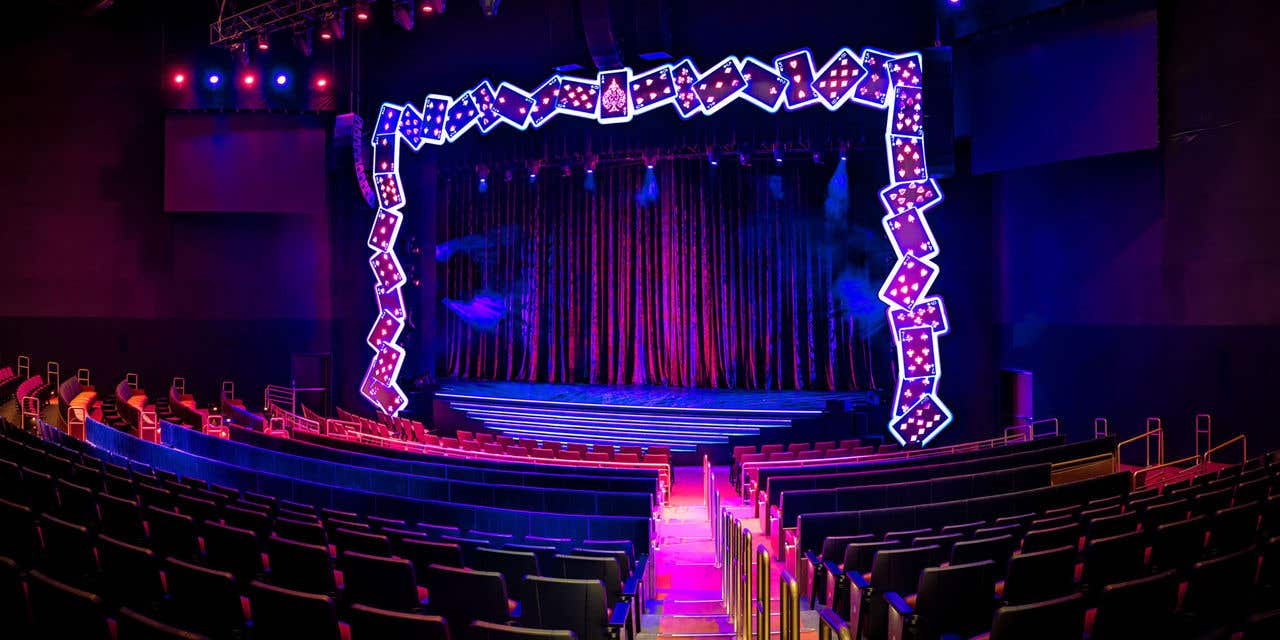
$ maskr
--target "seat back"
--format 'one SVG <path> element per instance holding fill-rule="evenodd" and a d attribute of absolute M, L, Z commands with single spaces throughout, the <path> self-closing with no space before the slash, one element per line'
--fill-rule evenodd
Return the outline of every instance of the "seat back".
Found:
<path fill-rule="evenodd" d="M 921 575 L 917 591 L 916 609 L 919 627 L 923 633 L 918 637 L 937 638 L 945 634 L 969 637 L 986 630 L 990 623 L 995 604 L 994 591 L 996 580 L 996 564 L 989 559 L 974 563 L 925 568 Z"/>
<path fill-rule="evenodd" d="M 1077 593 L 1060 598 L 1031 604 L 1006 606 L 999 608 L 992 624 L 990 640 L 1019 640 L 1029 638 L 1035 638 L 1039 640 L 1078 640 L 1083 636 L 1084 600 L 1082 595 Z"/>
<path fill-rule="evenodd" d="M 1101 588 L 1092 634 L 1093 640 L 1123 640 L 1142 637 L 1166 637 L 1171 634 L 1175 608 L 1178 600 L 1179 582 L 1176 571 L 1170 570 L 1155 575 L 1107 585 Z"/>
<path fill-rule="evenodd" d="M 872 570 L 873 561 L 879 551 L 900 548 L 904 546 L 904 542 L 894 539 L 865 542 L 852 542 L 846 545 L 842 559 L 842 568 L 847 572 L 865 573 Z"/>
<path fill-rule="evenodd" d="M 35 557 L 40 546 L 40 540 L 32 510 L 26 506 L 0 498 L 0 522 L 5 522 L 4 526 L 0 526 L 0 555 L 11 558 L 29 567 Z"/>
<path fill-rule="evenodd" d="M 1070 523 L 1045 529 L 1032 529 L 1023 537 L 1022 550 L 1028 553 L 1057 548 L 1063 546 L 1068 546 L 1078 550 L 1082 529 L 1078 523 Z"/>
<path fill-rule="evenodd" d="M 821 555 L 820 560 L 824 562 L 842 562 L 844 556 L 845 550 L 850 543 L 859 542 L 875 542 L 876 534 L 868 533 L 863 534 L 842 536 L 832 536 L 828 537 L 823 540 Z"/>
<path fill-rule="evenodd" d="M 1009 561 L 1003 596 L 1005 603 L 1012 605 L 1017 605 L 1048 600 L 1069 594 L 1074 588 L 1074 572 L 1076 553 L 1075 547 L 1064 546 L 1036 552 L 1014 554 Z"/>
<path fill-rule="evenodd" d="M 991 560 L 999 567 L 1005 567 L 1017 543 L 1013 536 L 1007 534 L 993 537 L 978 538 L 958 542 L 953 545 L 951 553 L 951 564 L 967 564 L 984 560 Z"/>
<path fill-rule="evenodd" d="M 85 586 L 90 577 L 98 571 L 91 535 L 86 527 L 57 518 L 46 513 L 40 515 L 40 533 L 44 543 L 45 556 L 42 565 L 46 573 L 64 582 L 78 586 Z"/>
<path fill-rule="evenodd" d="M 253 622 L 254 640 L 295 640 L 301 638 L 320 640 L 340 640 L 341 633 L 333 600 L 329 596 L 286 589 L 254 580 L 249 586 L 248 594 Z"/>
<path fill-rule="evenodd" d="M 244 622 L 239 593 L 232 574 L 195 565 L 173 557 L 165 558 L 163 565 L 169 597 L 167 603 L 172 619 L 181 620 L 192 629 L 209 635 L 224 636 L 243 626 Z"/>
<path fill-rule="evenodd" d="M 27 637 L 31 630 L 30 614 L 20 569 L 17 563 L 11 558 L 0 556 L 0 620 L 4 620 L 7 632 L 19 638 Z"/>
<path fill-rule="evenodd" d="M 1156 529 L 1151 548 L 1151 564 L 1158 570 L 1173 568 L 1185 575 L 1194 563 L 1203 557 L 1204 543 L 1208 527 L 1206 516 L 1195 516 L 1190 518 L 1159 525 Z"/>
<path fill-rule="evenodd" d="M 386 610 L 367 606 L 363 604 L 354 604 L 346 615 L 350 630 L 350 640 L 450 640 L 449 630 L 444 618 L 437 616 Z"/>
<path fill-rule="evenodd" d="M 1092 539 L 1115 536 L 1137 531 L 1140 523 L 1139 514 L 1133 511 L 1124 513 L 1096 517 L 1088 520 L 1085 526 L 1087 539 Z"/>
<path fill-rule="evenodd" d="M 117 605 L 130 605 L 149 610 L 158 605 L 164 599 L 164 588 L 160 572 L 160 560 L 151 549 L 127 543 L 105 535 L 97 537 L 97 550 L 101 569 L 99 587 L 108 602 Z"/>
<path fill-rule="evenodd" d="M 398 611 L 413 611 L 419 607 L 415 574 L 411 562 L 404 559 L 378 556 L 349 551 L 343 553 L 344 598 L 347 602 L 365 604 L 377 608 Z"/>
<path fill-rule="evenodd" d="M 526 627 L 543 629 L 572 631 L 578 640 L 606 640 L 609 609 L 604 588 L 598 580 L 538 577 L 530 577 L 525 581 L 522 599 L 521 625 Z"/>
<path fill-rule="evenodd" d="M 336 529 L 333 537 L 334 545 L 341 551 L 349 551 L 373 555 L 388 556 L 392 554 L 391 544 L 387 536 L 380 534 L 344 528 Z"/>
<path fill-rule="evenodd" d="M 161 557 L 171 556 L 186 559 L 196 559 L 199 555 L 199 544 L 194 519 L 189 516 L 165 510 L 152 505 L 146 508 L 144 512 L 147 523 L 150 547 Z"/>
<path fill-rule="evenodd" d="M 109 494 L 98 494 L 97 499 L 100 517 L 100 526 L 99 531 L 119 540 L 136 544 L 145 542 L 146 534 L 142 521 L 142 512 L 136 501 L 114 496 Z"/>
<path fill-rule="evenodd" d="M 434 565 L 426 569 L 424 581 L 428 591 L 427 612 L 444 616 L 448 620 L 451 636 L 458 638 L 465 637 L 469 623 L 475 620 L 499 623 L 506 623 L 510 616 L 505 585 L 501 573 L 485 572 Z"/>
<path fill-rule="evenodd" d="M 318 521 L 304 520 L 289 517 L 277 517 L 274 522 L 274 532 L 278 537 L 314 545 L 329 545 L 324 527 Z"/>
<path fill-rule="evenodd" d="M 1093 539 L 1088 542 L 1085 549 L 1082 579 L 1094 593 L 1106 585 L 1140 578 L 1145 572 L 1145 540 L 1139 531 L 1133 531 L 1128 533 L 1107 537 Z"/>
<path fill-rule="evenodd" d="M 1220 554 L 1234 552 L 1252 545 L 1256 540 L 1261 512 L 1258 502 L 1250 502 L 1217 511 L 1214 515 L 1207 545 L 1213 554 Z"/>
<path fill-rule="evenodd" d="M 918 586 L 922 571 L 939 561 L 939 549 L 935 544 L 931 546 L 881 550 L 876 553 L 873 561 L 869 583 L 874 592 L 882 594 L 888 592 L 909 593 Z M 869 607 L 864 608 L 865 622 L 860 622 L 867 636 L 874 638 L 884 637 L 888 630 L 888 604 L 882 597 L 872 597 Z"/>
<path fill-rule="evenodd" d="M 214 522 L 204 522 L 202 536 L 204 543 L 206 563 L 211 567 L 232 573 L 240 584 L 247 584 L 258 577 L 264 570 L 258 539 L 253 531 L 234 527 Z"/>
<path fill-rule="evenodd" d="M 1243 550 L 1215 558 L 1198 562 L 1193 565 L 1182 606 L 1184 612 L 1223 623 L 1231 623 L 1241 620 L 1247 613 L 1251 604 L 1250 599 L 1241 595 L 1251 592 L 1255 583 L 1257 564 L 1257 552 L 1252 546 Z"/>
<path fill-rule="evenodd" d="M 481 621 L 474 621 L 470 627 L 471 639 L 476 640 L 578 640 L 572 632 L 567 630 L 553 630 L 535 629 L 490 623 Z"/>
<path fill-rule="evenodd" d="M 334 567 L 327 547 L 299 542 L 273 535 L 268 541 L 267 548 L 270 571 L 268 576 L 271 584 L 284 588 L 313 593 L 336 593 L 336 584 L 333 571 Z"/>
<path fill-rule="evenodd" d="M 27 576 L 26 582 L 33 627 L 40 638 L 72 638 L 88 640 L 110 640 L 111 636 L 106 616 L 106 609 L 102 598 L 92 593 L 78 589 L 57 580 L 39 571 L 31 571 Z"/>
<path fill-rule="evenodd" d="M 619 569 L 620 579 L 624 583 L 630 578 L 633 568 L 625 551 L 619 550 L 593 549 L 576 548 L 571 551 L 571 555 L 595 557 L 603 557 L 612 558 Z"/>
<path fill-rule="evenodd" d="M 117 640 L 208 640 L 207 636 L 163 623 L 126 607 L 119 610 L 116 620 L 117 624 Z"/>
<path fill-rule="evenodd" d="M 530 575 L 540 575 L 537 555 L 530 551 L 503 549 L 479 548 L 473 555 L 472 568 L 478 571 L 496 572 L 502 574 L 506 584 L 512 593 L 521 593 L 525 576 Z"/>
<path fill-rule="evenodd" d="M 569 555 L 560 554 L 556 558 L 560 568 L 557 577 L 578 580 L 598 580 L 603 585 L 608 604 L 613 605 L 621 599 L 622 584 L 620 570 L 614 558 L 604 557 Z"/>

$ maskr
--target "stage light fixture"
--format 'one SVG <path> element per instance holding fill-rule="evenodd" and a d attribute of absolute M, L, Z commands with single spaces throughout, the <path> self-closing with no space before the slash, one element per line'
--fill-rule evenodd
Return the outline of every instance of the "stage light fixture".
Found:
<path fill-rule="evenodd" d="M 288 83 L 288 75 L 281 73 L 276 75 L 275 80 L 275 84 L 280 87 L 285 87 Z"/>
<path fill-rule="evenodd" d="M 423 0 L 419 2 L 419 12 L 423 15 L 428 17 L 443 14 L 446 8 L 446 0 Z"/>
<path fill-rule="evenodd" d="M 749 153 L 745 151 L 739 151 L 737 155 L 738 159 L 739 165 L 743 167 L 751 167 L 751 162 Z"/>
<path fill-rule="evenodd" d="M 783 162 L 783 157 L 781 148 L 775 144 L 772 148 L 773 157 L 776 164 L 781 165 Z"/>
<path fill-rule="evenodd" d="M 536 183 L 537 179 L 542 166 L 542 162 L 537 160 L 530 162 L 528 170 L 528 178 L 530 184 Z"/>
<path fill-rule="evenodd" d="M 500 6 L 501 0 L 480 0 L 480 7 L 485 18 L 491 19 L 496 17 Z"/>
<path fill-rule="evenodd" d="M 718 166 L 718 154 L 714 148 L 709 148 L 707 151 L 707 158 L 710 166 L 714 167 Z"/>
<path fill-rule="evenodd" d="M 296 49 L 305 57 L 309 57 L 313 54 L 312 39 L 312 27 L 305 25 L 298 25 L 293 32 L 293 43 Z"/>
<path fill-rule="evenodd" d="M 410 5 L 409 0 L 393 0 L 392 5 L 392 15 L 395 23 L 408 32 L 414 28 L 414 12 Z"/>
<path fill-rule="evenodd" d="M 341 12 L 337 11 L 331 11 L 325 13 L 320 25 L 319 34 L 322 40 L 328 41 L 339 40 L 343 39 L 345 32 L 344 18 Z"/>
<path fill-rule="evenodd" d="M 270 47 L 268 35 L 265 33 L 259 33 L 256 37 L 256 45 L 258 50 L 263 52 L 268 51 Z"/>
<path fill-rule="evenodd" d="M 319 89 L 323 89 L 327 88 L 328 84 L 328 80 L 324 77 L 320 77 L 315 80 L 315 86 Z"/>
<path fill-rule="evenodd" d="M 207 76 L 207 80 L 208 84 L 215 87 L 219 85 L 221 81 L 221 76 L 216 73 L 212 73 Z"/>
<path fill-rule="evenodd" d="M 363 23 L 369 21 L 371 17 L 370 3 L 366 0 L 362 0 L 354 3 L 353 8 L 353 15 L 357 22 Z"/>
<path fill-rule="evenodd" d="M 256 82 L 256 76 L 251 73 L 246 73 L 242 78 L 242 82 L 244 86 L 248 87 L 252 87 Z"/>
<path fill-rule="evenodd" d="M 177 73 L 173 76 L 172 80 L 174 84 L 180 87 L 185 84 L 186 78 L 183 73 Z"/>
<path fill-rule="evenodd" d="M 815 165 L 820 165 L 824 164 L 823 158 L 821 152 L 814 152 L 812 155 L 812 160 Z"/>

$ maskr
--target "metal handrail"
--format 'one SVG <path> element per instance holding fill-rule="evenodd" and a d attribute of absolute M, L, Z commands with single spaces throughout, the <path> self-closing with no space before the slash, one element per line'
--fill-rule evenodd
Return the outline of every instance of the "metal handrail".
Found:
<path fill-rule="evenodd" d="M 756 632 L 756 640 L 769 640 L 770 636 L 771 600 L 771 559 L 768 547 L 764 544 L 758 544 L 756 551 L 756 590 L 757 600 L 755 611 L 757 617 Z"/>
<path fill-rule="evenodd" d="M 1205 435 L 1205 447 L 1208 451 L 1213 448 L 1212 441 L 1212 418 L 1210 414 L 1204 413 L 1200 413 L 1195 415 L 1194 422 L 1194 439 L 1195 453 L 1200 454 L 1201 435 Z M 1203 417 L 1203 427 L 1201 426 Z"/>
<path fill-rule="evenodd" d="M 1008 426 L 1004 431 L 1006 439 L 1013 433 L 1025 433 L 1027 440 L 1033 440 L 1038 437 L 1045 437 L 1058 434 L 1060 426 L 1058 418 L 1049 418 L 1045 419 L 1033 420 L 1024 424 Z M 1035 427 L 1042 424 L 1052 424 L 1053 428 L 1052 432 L 1044 432 L 1040 434 L 1036 434 Z"/>
<path fill-rule="evenodd" d="M 1094 438 L 1098 439 L 1109 435 L 1109 421 L 1104 417 L 1099 417 L 1094 419 Z"/>
<path fill-rule="evenodd" d="M 1158 438 L 1157 460 L 1155 464 L 1164 464 L 1163 427 L 1156 427 L 1136 436 L 1130 438 L 1117 443 L 1115 450 L 1115 454 L 1117 461 L 1122 460 L 1121 455 L 1123 447 L 1138 441 L 1148 439 L 1154 437 Z M 1150 446 L 1148 442 L 1146 450 L 1146 463 L 1144 467 L 1152 466 Z"/>
<path fill-rule="evenodd" d="M 780 640 L 800 640 L 800 620 L 799 585 L 795 577 L 785 570 L 780 573 Z"/>
<path fill-rule="evenodd" d="M 1051 472 L 1064 468 L 1078 466 L 1094 462 L 1110 459 L 1114 459 L 1114 454 L 1110 453 L 1104 453 L 1075 459 L 1051 463 Z"/>
<path fill-rule="evenodd" d="M 752 535 L 750 530 L 746 525 L 742 525 L 739 535 L 739 565 L 737 569 L 738 596 L 739 600 L 737 608 L 738 616 L 738 624 L 736 628 L 740 640 L 751 640 L 752 630 L 750 622 L 753 608 L 752 603 Z"/>
<path fill-rule="evenodd" d="M 1139 485 L 1138 480 L 1139 474 L 1144 478 L 1152 472 L 1158 470 L 1183 464 L 1192 461 L 1197 463 L 1188 469 L 1195 469 L 1199 467 L 1201 460 L 1201 456 L 1197 455 L 1193 455 L 1187 457 L 1146 467 L 1135 471 L 1134 476 L 1135 486 Z"/>
<path fill-rule="evenodd" d="M 833 640 L 833 636 L 838 640 L 852 640 L 852 633 L 848 624 L 831 608 L 825 608 L 819 613 L 818 640 Z"/>
<path fill-rule="evenodd" d="M 1240 434 L 1207 450 L 1203 455 L 1203 461 L 1207 463 L 1211 462 L 1211 455 L 1216 452 L 1238 441 L 1241 442 L 1242 450 L 1242 462 L 1248 459 L 1247 452 L 1247 443 L 1245 434 Z"/>

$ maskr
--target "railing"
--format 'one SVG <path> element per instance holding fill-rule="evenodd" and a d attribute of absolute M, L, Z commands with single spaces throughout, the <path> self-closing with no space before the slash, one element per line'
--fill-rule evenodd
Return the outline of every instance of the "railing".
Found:
<path fill-rule="evenodd" d="M 752 632 L 751 621 L 752 609 L 752 535 L 749 529 L 739 521 L 738 546 L 737 588 L 738 604 L 736 608 L 738 615 L 736 629 L 739 640 L 751 640 Z"/>
<path fill-rule="evenodd" d="M 712 489 L 714 482 L 708 455 L 704 454 L 703 465 L 703 493 L 704 503 L 707 513 L 707 519 L 708 523 L 713 522 L 712 499 Z"/>
<path fill-rule="evenodd" d="M 780 629 L 781 640 L 800 640 L 800 618 L 799 585 L 796 579 L 788 572 L 784 570 L 780 575 L 780 606 L 781 620 Z"/>
<path fill-rule="evenodd" d="M 1065 481 L 1071 481 L 1114 472 L 1117 468 L 1118 460 L 1117 456 L 1111 453 L 1104 453 L 1077 459 L 1051 463 L 1051 484 L 1058 484 Z"/>
<path fill-rule="evenodd" d="M 850 628 L 846 622 L 831 608 L 825 608 L 820 613 L 819 617 L 818 640 L 833 640 L 833 636 L 836 640 L 852 640 L 852 633 Z"/>
<path fill-rule="evenodd" d="M 68 406 L 67 430 L 70 435 L 78 439 L 83 440 L 85 436 L 85 425 L 88 415 L 88 411 L 87 407 L 79 406 Z"/>
<path fill-rule="evenodd" d="M 756 640 L 770 640 L 771 606 L 771 566 L 770 552 L 765 544 L 759 544 L 756 549 L 756 568 L 755 572 L 756 590 L 756 604 L 754 608 L 756 619 Z"/>
<path fill-rule="evenodd" d="M 1133 443 L 1143 441 L 1145 445 L 1146 461 L 1145 467 L 1164 464 L 1164 434 L 1158 418 L 1154 419 L 1157 426 L 1151 429 L 1153 419 L 1148 418 L 1148 428 L 1146 432 L 1117 443 L 1115 453 L 1117 461 L 1123 462 L 1121 455 L 1123 448 Z M 1151 439 L 1156 439 L 1157 451 L 1156 461 L 1152 463 L 1151 448 Z"/>
<path fill-rule="evenodd" d="M 90 370 L 86 368 L 81 368 L 77 370 L 77 378 L 80 384 L 84 386 L 90 386 Z"/>
<path fill-rule="evenodd" d="M 1015 434 L 1023 434 L 1024 440 L 1033 440 L 1040 437 L 1047 437 L 1059 435 L 1059 418 L 1049 418 L 1047 419 L 1034 420 L 1024 424 L 1010 426 L 1005 428 L 1004 432 L 1006 440 Z M 1042 425 L 1052 425 L 1052 431 L 1044 431 L 1040 433 L 1036 433 L 1036 427 Z"/>
<path fill-rule="evenodd" d="M 268 385 L 264 391 L 264 410 L 269 411 L 272 407 L 276 407 L 286 411 L 291 414 L 296 413 L 297 409 L 296 402 L 296 389 L 279 385 Z"/>
<path fill-rule="evenodd" d="M 1237 442 L 1241 443 L 1241 465 L 1248 459 L 1247 450 L 1247 443 L 1245 434 L 1240 434 L 1207 450 L 1203 455 L 1203 460 L 1205 464 L 1210 463 L 1212 454 Z"/>
<path fill-rule="evenodd" d="M 18 378 L 24 380 L 30 377 L 30 357 L 25 355 L 20 355 L 18 358 Z"/>
<path fill-rule="evenodd" d="M 47 363 L 46 374 L 45 378 L 55 389 L 60 386 L 61 382 L 60 369 L 60 364 L 57 362 L 51 361 Z"/>
<path fill-rule="evenodd" d="M 1109 424 L 1107 419 L 1103 417 L 1094 418 L 1094 438 L 1098 439 L 1106 437 L 1109 435 Z"/>
<path fill-rule="evenodd" d="M 185 378 L 181 377 L 175 377 L 172 382 L 171 386 L 173 390 L 175 390 L 179 399 L 185 394 Z"/>
<path fill-rule="evenodd" d="M 1006 433 L 1006 435 L 986 440 L 955 444 L 943 447 L 903 450 L 882 454 L 870 454 L 829 458 L 818 458 L 806 460 L 787 460 L 748 462 L 741 465 L 740 485 L 745 494 L 750 482 L 750 472 L 763 468 L 784 468 L 832 466 L 865 461 L 889 461 L 988 449 L 1011 443 L 1026 441 L 1023 433 Z M 1057 433 L 1056 418 L 1036 422 L 1052 422 L 1056 425 L 1053 434 Z M 1034 435 L 1032 439 L 1051 435 L 1047 432 L 1039 435 Z"/>
<path fill-rule="evenodd" d="M 134 373 L 127 373 L 125 380 L 127 384 L 131 390 L 138 390 L 139 386 L 139 378 L 138 374 Z"/>
<path fill-rule="evenodd" d="M 154 443 L 160 443 L 160 424 L 156 412 L 152 409 L 140 408 L 139 413 L 139 437 L 144 440 Z"/>
<path fill-rule="evenodd" d="M 1142 468 L 1134 472 L 1134 487 L 1140 487 L 1145 486 L 1145 482 L 1154 472 L 1166 469 L 1175 468 L 1180 470 L 1170 478 L 1166 478 L 1169 482 L 1180 478 L 1184 475 L 1197 473 L 1201 468 L 1201 456 L 1193 455 L 1187 457 Z M 1189 466 L 1184 467 L 1187 463 L 1193 463 Z"/>
<path fill-rule="evenodd" d="M 28 430 L 26 424 L 35 424 L 40 420 L 41 410 L 40 400 L 37 396 L 31 395 L 20 398 L 21 416 L 24 430 Z"/>
<path fill-rule="evenodd" d="M 1212 417 L 1208 414 L 1203 413 L 1195 415 L 1194 421 L 1195 453 L 1201 455 L 1201 438 L 1204 437 L 1204 449 L 1207 451 L 1213 449 L 1212 440 Z"/>

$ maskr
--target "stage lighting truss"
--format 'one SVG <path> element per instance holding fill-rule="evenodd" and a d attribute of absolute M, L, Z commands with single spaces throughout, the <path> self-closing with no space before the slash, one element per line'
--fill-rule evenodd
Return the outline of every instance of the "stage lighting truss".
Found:
<path fill-rule="evenodd" d="M 768 112 L 797 110 L 817 103 L 833 111 L 851 103 L 886 111 L 885 145 L 890 182 L 879 194 L 886 214 L 881 222 L 898 259 L 878 294 L 888 308 L 889 327 L 896 353 L 897 373 L 888 431 L 902 445 L 925 446 L 952 421 L 952 414 L 937 396 L 942 371 L 937 341 L 950 330 L 942 297 L 930 293 L 940 270 L 934 261 L 940 250 L 925 214 L 944 199 L 936 182 L 929 177 L 925 156 L 921 54 L 896 54 L 868 48 L 859 52 L 843 47 L 818 68 L 808 48 L 785 53 L 768 63 L 753 57 L 728 57 L 702 70 L 689 58 L 640 72 L 627 68 L 603 71 L 591 79 L 554 75 L 530 92 L 505 82 L 485 80 L 458 97 L 430 94 L 421 109 L 411 104 L 382 104 L 372 142 L 374 149 L 374 184 L 379 209 L 368 240 L 380 314 L 367 339 L 375 353 L 361 386 L 361 393 L 379 410 L 395 416 L 408 402 L 395 382 L 405 353 L 396 343 L 404 323 L 404 306 L 400 291 L 406 278 L 393 248 L 405 197 L 399 175 L 399 141 L 415 152 L 425 144 L 439 145 L 454 141 L 474 128 L 486 134 L 504 123 L 516 129 L 538 128 L 559 114 L 591 119 L 603 124 L 619 124 L 669 104 L 684 118 L 713 114 L 739 97 Z"/>

